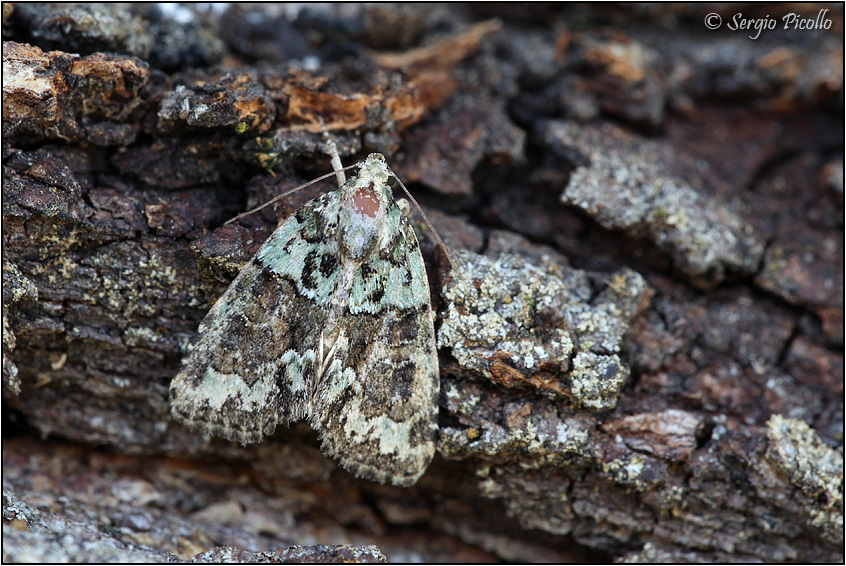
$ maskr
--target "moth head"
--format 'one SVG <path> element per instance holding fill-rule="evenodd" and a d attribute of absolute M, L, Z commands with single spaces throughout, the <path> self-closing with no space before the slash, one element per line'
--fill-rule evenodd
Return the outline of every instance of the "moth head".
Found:
<path fill-rule="evenodd" d="M 358 179 L 366 179 L 372 181 L 377 185 L 382 185 L 387 186 L 389 178 L 393 176 L 389 168 L 383 155 L 378 153 L 371 153 L 362 164 L 359 171 Z"/>

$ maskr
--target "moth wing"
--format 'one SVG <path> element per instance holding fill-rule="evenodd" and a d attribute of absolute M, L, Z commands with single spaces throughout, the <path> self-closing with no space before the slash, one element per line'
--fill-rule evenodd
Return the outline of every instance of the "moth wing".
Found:
<path fill-rule="evenodd" d="M 184 359 L 181 371 L 170 383 L 171 413 L 184 424 L 244 444 L 258 441 L 275 430 L 277 425 L 301 419 L 309 413 L 314 370 L 314 348 L 323 325 L 325 309 L 320 307 L 331 298 L 337 278 L 338 250 L 334 238 L 325 236 L 337 227 L 339 193 L 335 190 L 307 203 L 278 227 L 214 305 L 200 325 L 196 339 Z"/>
<path fill-rule="evenodd" d="M 439 378 L 432 309 L 425 267 L 414 231 L 397 206 L 390 211 L 394 227 L 392 240 L 362 265 L 353 283 L 348 308 L 351 324 L 345 325 L 339 338 L 341 343 L 322 382 L 317 386 L 311 424 L 320 434 L 324 452 L 340 461 L 343 467 L 360 477 L 401 486 L 412 486 L 426 469 L 434 454 L 437 431 Z"/>

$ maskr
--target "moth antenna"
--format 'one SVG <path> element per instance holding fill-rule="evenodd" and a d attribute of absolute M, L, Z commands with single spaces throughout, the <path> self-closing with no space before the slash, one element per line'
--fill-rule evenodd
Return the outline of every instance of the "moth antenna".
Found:
<path fill-rule="evenodd" d="M 452 269 L 453 262 L 449 255 L 447 248 L 423 210 L 396 174 L 394 172 L 394 177 L 407 196 L 421 214 L 427 226 L 435 237 L 440 248 L 443 252 L 447 260 L 450 269 Z"/>
<path fill-rule="evenodd" d="M 333 171 L 332 173 L 328 173 L 310 181 L 293 188 L 271 199 L 263 204 L 248 211 L 240 214 L 224 222 L 224 226 L 228 225 L 238 220 L 261 210 L 283 198 L 297 191 L 333 176 L 337 176 L 337 172 Z M 344 171 L 358 166 L 357 163 L 341 169 Z"/>
<path fill-rule="evenodd" d="M 329 154 L 332 166 L 338 182 L 338 186 L 342 186 L 346 183 L 346 179 L 340 156 L 335 142 L 326 127 L 322 116 L 318 116 L 325 140 L 326 147 L 325 148 L 326 153 Z"/>

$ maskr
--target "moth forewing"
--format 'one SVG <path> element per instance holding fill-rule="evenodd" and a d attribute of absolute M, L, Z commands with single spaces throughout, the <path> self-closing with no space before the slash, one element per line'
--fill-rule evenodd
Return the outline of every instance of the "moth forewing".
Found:
<path fill-rule="evenodd" d="M 172 412 L 177 419 L 204 432 L 244 443 L 257 442 L 281 425 L 305 418 L 320 435 L 323 450 L 360 478 L 411 486 L 424 472 L 434 454 L 437 429 L 438 365 L 429 288 L 419 244 L 407 219 L 392 198 L 388 180 L 392 175 L 382 155 L 372 153 L 360 166 L 359 173 L 338 189 L 306 203 L 280 226 L 243 269 L 201 323 L 197 336 L 170 388 Z"/>

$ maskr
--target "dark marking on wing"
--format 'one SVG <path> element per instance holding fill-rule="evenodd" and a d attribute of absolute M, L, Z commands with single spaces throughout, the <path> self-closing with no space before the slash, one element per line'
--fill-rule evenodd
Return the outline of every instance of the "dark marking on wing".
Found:
<path fill-rule="evenodd" d="M 401 317 L 391 320 L 388 331 L 391 343 L 399 346 L 411 344 L 417 338 L 420 327 L 420 319 L 419 310 L 415 308 L 410 308 L 402 313 Z"/>
<path fill-rule="evenodd" d="M 325 278 L 332 274 L 337 268 L 338 264 L 338 259 L 335 254 L 326 252 L 320 257 L 320 271 L 321 275 Z"/>
<path fill-rule="evenodd" d="M 361 280 L 367 281 L 375 275 L 376 271 L 368 262 L 364 262 L 360 268 Z"/>
<path fill-rule="evenodd" d="M 413 391 L 413 386 L 416 369 L 416 365 L 414 361 L 410 360 L 406 360 L 394 366 L 393 376 L 394 384 L 394 392 L 398 394 L 404 400 L 411 398 Z"/>
<path fill-rule="evenodd" d="M 317 264 L 318 262 L 316 250 L 311 250 L 306 255 L 304 259 L 302 272 L 301 275 L 302 286 L 307 289 L 315 289 L 317 286 L 317 281 L 314 275 L 317 270 Z"/>

